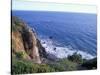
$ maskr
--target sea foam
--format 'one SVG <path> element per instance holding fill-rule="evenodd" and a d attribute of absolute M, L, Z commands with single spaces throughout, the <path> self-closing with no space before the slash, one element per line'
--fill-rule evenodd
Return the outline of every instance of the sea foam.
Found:
<path fill-rule="evenodd" d="M 84 52 L 81 50 L 72 49 L 71 46 L 62 47 L 60 46 L 56 46 L 52 43 L 55 42 L 50 39 L 42 39 L 41 42 L 42 45 L 45 49 L 48 54 L 52 54 L 56 56 L 58 58 L 65 58 L 69 56 L 67 55 L 73 55 L 73 53 L 77 52 L 77 54 L 81 54 L 83 59 L 92 59 L 96 56 L 94 56 L 86 52 Z"/>

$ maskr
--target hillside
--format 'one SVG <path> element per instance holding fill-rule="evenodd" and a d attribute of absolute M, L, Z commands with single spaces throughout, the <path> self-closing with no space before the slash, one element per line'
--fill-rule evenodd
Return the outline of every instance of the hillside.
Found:
<path fill-rule="evenodd" d="M 89 60 L 83 59 L 81 55 L 76 53 L 65 58 L 60 59 L 55 57 L 55 56 L 51 54 L 47 54 L 44 47 L 42 47 L 42 46 L 39 39 L 38 38 L 35 30 L 31 28 L 21 19 L 17 17 L 13 16 L 12 17 L 12 24 L 11 37 L 11 41 L 12 45 L 11 43 L 12 54 L 11 52 L 12 56 L 12 68 L 11 73 L 14 74 L 20 74 L 35 73 L 52 72 L 70 71 L 79 70 L 87 70 L 96 69 L 97 67 L 97 58 L 91 59 Z"/>
<path fill-rule="evenodd" d="M 46 53 L 45 50 L 41 45 L 37 37 L 36 38 L 36 34 L 34 30 L 29 27 L 27 27 L 29 26 L 20 19 L 16 17 L 12 17 L 12 33 L 11 31 L 12 35 L 12 40 L 11 38 L 12 42 L 12 55 L 16 57 L 18 57 L 19 54 L 19 57 L 22 53 L 23 54 L 22 58 L 26 59 L 31 60 L 36 63 L 41 63 L 42 61 L 42 59 Z"/>

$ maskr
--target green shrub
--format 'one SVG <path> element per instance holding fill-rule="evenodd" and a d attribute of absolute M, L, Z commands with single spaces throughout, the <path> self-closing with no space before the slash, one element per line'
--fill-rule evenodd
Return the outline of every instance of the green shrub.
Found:
<path fill-rule="evenodd" d="M 97 69 L 97 58 L 93 58 L 95 59 L 91 59 L 84 62 L 81 66 L 86 68 L 89 69 Z"/>
<path fill-rule="evenodd" d="M 51 68 L 52 66 L 53 70 L 54 68 L 56 72 L 62 71 L 66 71 L 66 69 L 64 65 L 64 64 L 57 63 L 55 64 L 49 64 Z"/>
<path fill-rule="evenodd" d="M 11 23 L 12 29 L 10 29 L 14 32 L 19 31 L 23 28 L 23 24 L 24 24 L 22 20 L 17 17 L 14 17 L 13 15 L 12 20 L 12 25 Z"/>
<path fill-rule="evenodd" d="M 63 65 L 65 67 L 65 71 L 68 71 L 77 70 L 77 63 L 75 63 L 71 61 L 70 62 L 67 58 L 63 58 L 65 59 L 62 59 L 59 61 L 62 67 Z"/>
<path fill-rule="evenodd" d="M 75 52 L 74 54 L 70 56 L 69 54 L 68 59 L 69 60 L 73 62 L 80 63 L 84 62 L 83 61 L 82 56 L 79 54 L 78 54 Z"/>
<path fill-rule="evenodd" d="M 77 70 L 77 66 L 78 64 L 68 60 L 67 58 L 62 58 L 64 59 L 59 59 L 59 61 L 53 64 L 48 64 L 53 68 L 54 68 L 56 72 L 67 71 Z"/>
<path fill-rule="evenodd" d="M 39 67 L 37 72 L 39 73 L 48 72 L 54 72 L 55 70 L 48 65 L 44 64 L 39 64 Z"/>
<path fill-rule="evenodd" d="M 32 62 L 23 60 L 14 60 L 13 58 L 12 67 L 12 74 L 24 74 L 33 73 L 37 73 L 50 72 L 54 72 L 55 70 L 48 65 L 44 64 L 36 64 Z"/>
<path fill-rule="evenodd" d="M 22 59 L 26 57 L 27 55 L 24 51 L 20 51 L 15 53 L 17 58 Z"/>

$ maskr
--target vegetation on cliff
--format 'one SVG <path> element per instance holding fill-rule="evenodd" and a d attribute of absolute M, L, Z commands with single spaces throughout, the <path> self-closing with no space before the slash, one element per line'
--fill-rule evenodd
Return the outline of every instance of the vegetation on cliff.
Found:
<path fill-rule="evenodd" d="M 16 17 L 12 17 L 12 51 L 14 56 L 15 54 L 15 56 L 19 54 L 20 56 L 21 53 L 25 55 L 24 58 L 27 59 L 32 60 L 37 63 L 41 63 L 41 59 L 45 57 L 46 53 L 44 49 L 41 45 L 37 37 L 36 38 L 36 34 L 34 30 L 29 27 L 27 27 L 29 26 L 20 19 Z"/>
<path fill-rule="evenodd" d="M 11 47 L 12 51 L 12 74 L 19 74 L 36 73 L 53 72 L 67 71 L 80 70 L 96 69 L 97 67 L 97 58 L 96 58 L 89 60 L 85 60 L 81 58 L 83 57 L 79 54 L 75 53 L 67 58 L 60 59 L 54 58 L 57 59 L 56 61 L 52 60 L 48 57 L 48 55 L 45 50 L 45 48 L 43 48 L 40 42 L 36 36 L 35 30 L 34 32 L 30 27 L 29 28 L 27 24 L 20 19 L 16 17 L 12 17 L 12 33 L 11 31 L 12 39 L 11 37 L 12 43 L 12 49 Z"/>

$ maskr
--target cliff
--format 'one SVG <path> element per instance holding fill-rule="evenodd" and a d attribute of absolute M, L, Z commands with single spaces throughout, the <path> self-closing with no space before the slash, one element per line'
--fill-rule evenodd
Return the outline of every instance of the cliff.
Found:
<path fill-rule="evenodd" d="M 53 72 L 69 71 L 82 70 L 90 70 L 97 69 L 97 57 L 93 59 L 90 60 L 82 59 L 82 56 L 80 54 L 74 53 L 73 55 L 66 57 L 68 58 L 59 59 L 54 56 L 56 55 L 51 54 L 47 54 L 45 50 L 45 48 L 43 48 L 38 38 L 37 39 L 37 35 L 35 31 L 36 30 L 31 29 L 25 22 L 17 17 L 12 17 L 12 21 L 11 40 L 12 44 L 11 42 L 12 47 L 11 45 L 12 53 L 12 68 L 11 73 L 14 74 L 21 74 L 36 73 Z"/>
<path fill-rule="evenodd" d="M 17 17 L 14 17 L 13 15 L 12 20 L 12 29 L 11 33 L 12 39 L 11 37 L 12 43 L 12 56 L 17 58 L 21 58 L 25 59 L 30 60 L 36 63 L 41 63 L 44 57 L 45 58 L 46 57 L 46 53 L 44 48 L 42 46 L 40 42 L 36 36 L 36 32 L 32 29 L 23 21 Z"/>

